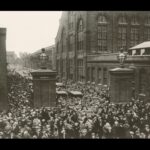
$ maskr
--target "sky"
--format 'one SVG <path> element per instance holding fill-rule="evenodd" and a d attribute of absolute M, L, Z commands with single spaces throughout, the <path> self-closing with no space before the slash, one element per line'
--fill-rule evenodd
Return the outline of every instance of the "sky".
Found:
<path fill-rule="evenodd" d="M 55 37 L 56 37 L 59 25 L 59 20 L 61 16 L 62 12 L 60 11 L 0 11 L 0 27 L 4 27 L 7 28 L 6 39 L 6 50 L 9 51 L 15 51 L 15 52 L 19 57 L 19 53 L 22 52 L 32 53 L 44 47 L 50 46 L 51 45 L 55 43 Z"/>

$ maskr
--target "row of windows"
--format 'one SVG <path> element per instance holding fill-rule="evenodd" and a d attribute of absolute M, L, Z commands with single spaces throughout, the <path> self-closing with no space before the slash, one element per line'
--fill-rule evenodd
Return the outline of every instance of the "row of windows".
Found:
<path fill-rule="evenodd" d="M 109 19 L 105 17 L 107 16 L 101 15 L 100 15 L 97 20 L 98 25 L 99 24 L 103 24 L 101 23 L 106 24 L 110 21 L 107 20 Z M 124 15 L 123 15 L 119 17 L 118 20 L 118 24 L 128 24 L 127 17 Z M 131 25 L 139 25 L 140 23 L 139 22 L 139 18 L 135 16 L 131 17 Z M 69 29 L 73 29 L 73 13 L 70 13 L 69 16 Z M 150 25 L 150 16 L 148 16 L 145 20 L 144 18 L 145 24 L 146 25 Z M 82 19 L 80 19 L 78 25 L 79 30 L 82 30 L 83 26 L 83 22 L 81 21 L 80 20 Z"/>
<path fill-rule="evenodd" d="M 97 47 L 98 51 L 107 51 L 108 35 L 108 27 L 106 23 L 108 22 L 106 17 L 104 16 L 99 16 L 98 19 L 97 36 Z M 118 44 L 118 49 L 123 48 L 127 48 L 127 26 L 122 26 L 122 25 L 118 27 L 118 34 L 117 38 Z M 83 21 L 81 18 L 78 23 L 77 32 L 77 50 L 83 50 L 83 40 L 84 42 L 83 35 Z M 136 27 L 131 27 L 130 36 L 130 46 L 133 46 L 139 43 L 139 27 L 135 26 Z M 66 48 L 66 34 L 64 29 L 62 32 L 62 38 L 61 36 L 62 42 L 62 53 Z M 145 36 L 144 35 L 145 39 L 143 40 L 150 40 L 150 28 L 146 27 L 144 32 Z M 127 24 L 127 20 L 125 16 L 119 17 L 118 24 Z M 73 36 L 69 37 L 69 50 L 72 51 L 73 47 Z M 134 25 L 139 24 L 138 21 L 139 20 L 135 17 L 133 17 L 131 21 L 132 24 Z M 149 16 L 146 20 L 146 24 L 150 24 L 150 18 Z M 59 48 L 59 46 L 57 46 L 57 51 Z M 71 15 L 71 18 L 72 18 L 73 15 Z M 73 19 L 69 19 L 71 20 Z M 72 24 L 72 21 L 71 22 Z"/>
<path fill-rule="evenodd" d="M 77 77 L 78 81 L 81 81 L 82 82 L 84 78 L 84 72 L 83 65 L 83 61 L 84 60 L 80 59 L 78 60 L 77 61 Z M 66 67 L 66 63 L 65 65 L 66 61 L 64 60 L 63 59 L 61 64 L 59 64 L 60 62 L 61 61 L 57 60 L 57 71 L 62 73 L 62 77 L 64 78 L 66 74 L 66 69 L 65 71 Z M 72 81 L 74 72 L 73 67 L 74 67 L 73 64 L 73 59 L 69 59 L 68 63 L 69 67 L 69 71 L 68 74 L 69 79 L 71 79 Z"/>
<path fill-rule="evenodd" d="M 99 24 L 103 24 L 101 23 L 106 24 L 109 22 L 107 18 L 103 15 L 101 15 L 100 17 L 99 15 L 97 22 Z M 123 15 L 121 16 L 120 16 L 118 20 L 118 24 L 127 24 L 130 22 L 127 21 L 127 17 Z M 139 25 L 140 24 L 139 21 L 138 17 L 134 16 L 131 18 L 131 25 Z M 148 16 L 145 20 L 144 18 L 145 22 L 145 25 L 150 25 L 150 16 Z"/>
<path fill-rule="evenodd" d="M 77 59 L 77 80 L 83 82 L 84 78 L 84 74 L 83 63 L 83 59 L 79 59 L 78 61 Z"/>
<path fill-rule="evenodd" d="M 98 68 L 97 71 L 97 75 L 96 72 L 96 68 L 92 67 L 93 68 L 88 67 L 87 72 L 87 80 L 92 82 L 96 82 L 96 75 L 97 77 L 98 83 L 102 83 L 102 76 L 103 78 L 103 84 L 107 84 L 108 81 L 106 80 L 108 79 L 107 68 L 102 68 L 104 69 Z"/>
<path fill-rule="evenodd" d="M 107 48 L 108 39 L 107 35 L 108 35 L 106 28 L 108 27 L 100 26 L 98 28 L 98 32 L 97 47 L 98 51 L 107 51 L 108 47 Z M 127 47 L 127 28 L 123 26 L 119 26 L 121 27 L 118 27 L 118 33 L 117 37 L 118 49 L 122 48 L 126 49 Z M 138 44 L 140 39 L 139 35 L 140 35 L 139 31 L 140 31 L 138 27 L 132 27 L 130 31 L 130 47 L 131 47 Z M 83 50 L 83 42 L 84 42 L 83 38 L 83 34 L 79 33 L 78 36 L 77 46 L 77 50 Z M 150 40 L 150 28 L 145 28 L 144 33 L 144 39 L 145 41 Z M 74 40 L 73 36 L 70 36 L 69 39 L 69 51 L 72 51 L 73 49 L 73 40 Z M 66 42 L 64 38 L 62 40 L 62 53 L 66 48 Z M 57 51 L 60 48 L 57 44 Z"/>

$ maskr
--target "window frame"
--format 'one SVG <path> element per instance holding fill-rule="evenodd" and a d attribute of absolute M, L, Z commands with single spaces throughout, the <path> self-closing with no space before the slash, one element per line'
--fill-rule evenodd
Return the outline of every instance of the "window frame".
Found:
<path fill-rule="evenodd" d="M 108 49 L 107 45 L 108 39 L 108 23 L 107 18 L 103 15 L 99 15 L 97 19 L 97 51 L 100 52 L 106 52 Z M 100 18 L 102 19 L 99 19 Z M 100 20 L 102 21 L 99 21 Z"/>

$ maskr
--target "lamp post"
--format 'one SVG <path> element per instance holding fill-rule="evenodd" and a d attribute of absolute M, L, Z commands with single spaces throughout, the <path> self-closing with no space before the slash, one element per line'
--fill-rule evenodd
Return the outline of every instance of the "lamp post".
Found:
<path fill-rule="evenodd" d="M 123 48 L 121 48 L 118 56 L 117 57 L 118 60 L 120 64 L 120 67 L 123 68 L 124 67 L 124 63 L 127 57 L 126 53 L 123 51 Z"/>
<path fill-rule="evenodd" d="M 40 63 L 41 67 L 40 65 L 41 69 L 47 69 L 47 65 L 48 57 L 45 52 L 45 50 L 46 49 L 42 48 L 42 52 L 40 56 Z"/>
<path fill-rule="evenodd" d="M 39 57 L 40 65 L 40 69 L 33 71 L 31 73 L 33 77 L 33 82 L 34 96 L 33 105 L 35 108 L 46 107 L 55 107 L 56 105 L 56 72 L 47 68 L 48 57 L 45 52 L 45 50 L 46 49 L 42 48 L 42 52 Z"/>
<path fill-rule="evenodd" d="M 111 101 L 113 102 L 122 103 L 126 102 L 132 98 L 130 97 L 135 97 L 135 94 L 134 83 L 132 83 L 134 76 L 134 70 L 130 68 L 124 66 L 124 63 L 127 57 L 127 56 L 126 52 L 121 49 L 117 57 L 118 61 L 119 61 L 120 67 L 115 67 L 117 68 L 111 69 L 109 70 L 110 74 L 110 93 Z"/>

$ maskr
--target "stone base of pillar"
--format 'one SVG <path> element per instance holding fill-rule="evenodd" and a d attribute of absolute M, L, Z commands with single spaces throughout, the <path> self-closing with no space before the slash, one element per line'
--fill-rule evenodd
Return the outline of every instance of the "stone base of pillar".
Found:
<path fill-rule="evenodd" d="M 110 91 L 111 101 L 116 103 L 120 103 L 129 102 L 127 101 L 131 100 L 133 93 L 132 88 L 133 90 L 132 83 L 133 79 L 134 81 L 134 70 L 129 68 L 116 68 L 109 70 L 110 76 Z"/>
<path fill-rule="evenodd" d="M 33 107 L 37 108 L 44 107 L 55 107 L 56 105 L 56 72 L 51 70 L 45 69 L 38 69 L 40 70 L 32 71 L 31 73 L 33 77 L 33 88 L 34 92 Z"/>

